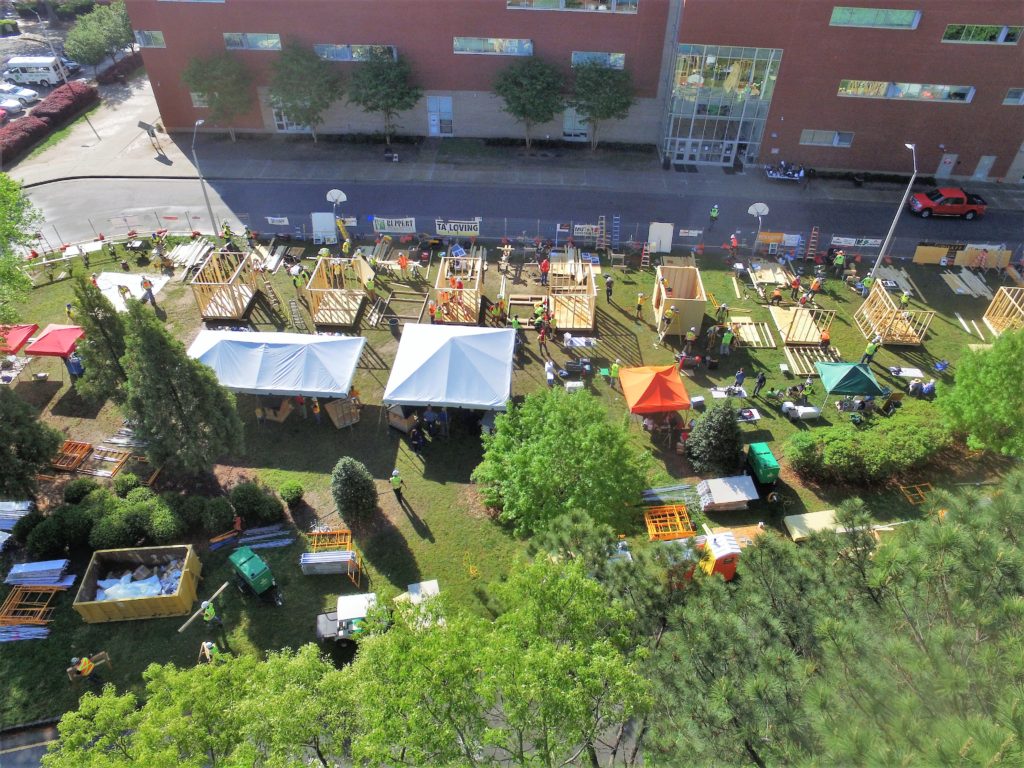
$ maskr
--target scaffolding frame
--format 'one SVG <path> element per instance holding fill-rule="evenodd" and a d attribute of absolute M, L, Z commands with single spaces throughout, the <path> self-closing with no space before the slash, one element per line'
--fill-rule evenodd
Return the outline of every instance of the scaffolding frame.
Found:
<path fill-rule="evenodd" d="M 256 271 L 251 254 L 228 251 L 212 251 L 189 283 L 203 320 L 243 320 L 259 292 Z"/>
<path fill-rule="evenodd" d="M 309 551 L 314 553 L 326 551 L 341 550 L 351 550 L 352 534 L 349 529 L 331 529 L 322 531 L 314 531 L 309 534 Z"/>
<path fill-rule="evenodd" d="M 688 515 L 685 505 L 678 504 L 649 507 L 644 510 L 644 518 L 650 541 L 668 541 L 692 537 L 696 535 L 696 530 Z"/>
<path fill-rule="evenodd" d="M 992 333 L 997 336 L 1006 331 L 1018 330 L 1024 328 L 1024 287 L 999 287 L 982 320 Z"/>
<path fill-rule="evenodd" d="M 439 268 L 434 287 L 434 298 L 437 309 L 437 317 L 447 324 L 478 325 L 480 317 L 483 273 L 487 250 L 481 246 L 473 246 L 465 256 L 445 256 L 440 259 Z M 463 282 L 463 288 L 455 287 L 459 279 Z"/>
<path fill-rule="evenodd" d="M 51 460 L 50 465 L 53 469 L 68 472 L 75 472 L 93 451 L 93 445 L 85 442 L 66 440 L 61 447 L 57 455 Z"/>
<path fill-rule="evenodd" d="M 855 313 L 854 318 L 863 336 L 870 339 L 880 336 L 884 345 L 921 345 L 936 312 L 929 310 L 905 310 L 900 308 L 886 289 L 880 282 L 875 282 L 868 296 Z"/>
<path fill-rule="evenodd" d="M 64 591 L 64 587 L 28 586 L 15 586 L 0 607 L 0 625 L 9 626 L 26 624 L 38 626 L 48 624 L 55 609 L 50 605 L 56 593 Z"/>

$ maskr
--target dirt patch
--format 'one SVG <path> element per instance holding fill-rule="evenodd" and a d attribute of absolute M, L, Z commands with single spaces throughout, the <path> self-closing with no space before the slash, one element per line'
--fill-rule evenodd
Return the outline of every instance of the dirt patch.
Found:
<path fill-rule="evenodd" d="M 465 510 L 467 515 L 473 519 L 486 519 L 497 520 L 498 512 L 496 508 L 488 507 L 485 503 L 477 485 L 465 485 L 459 494 L 459 506 Z"/>

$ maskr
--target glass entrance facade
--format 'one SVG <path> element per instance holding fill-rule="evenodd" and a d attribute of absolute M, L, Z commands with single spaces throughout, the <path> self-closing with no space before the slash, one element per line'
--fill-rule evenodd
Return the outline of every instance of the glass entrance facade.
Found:
<path fill-rule="evenodd" d="M 782 55 L 782 50 L 709 45 L 679 44 L 662 154 L 674 164 L 733 166 L 738 160 L 745 163 L 757 161 Z"/>

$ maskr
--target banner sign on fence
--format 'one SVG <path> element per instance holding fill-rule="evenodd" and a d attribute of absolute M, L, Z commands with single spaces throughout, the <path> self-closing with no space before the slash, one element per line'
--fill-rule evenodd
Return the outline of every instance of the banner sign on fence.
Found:
<path fill-rule="evenodd" d="M 346 227 L 353 227 L 358 226 L 358 219 L 355 217 L 339 217 L 338 220 Z"/>
<path fill-rule="evenodd" d="M 800 245 L 802 239 L 800 234 L 783 234 L 782 244 L 786 247 L 796 247 Z"/>
<path fill-rule="evenodd" d="M 556 234 L 568 234 L 570 230 L 570 224 L 556 223 Z"/>
<path fill-rule="evenodd" d="M 573 229 L 573 237 L 583 239 L 596 239 L 599 233 L 599 225 L 595 224 L 574 224 Z"/>
<path fill-rule="evenodd" d="M 412 234 L 416 234 L 416 225 L 414 217 L 387 217 L 373 216 L 373 227 L 375 232 L 380 233 Z"/>
<path fill-rule="evenodd" d="M 679 238 L 699 237 L 703 234 L 703 230 L 679 229 L 678 234 Z"/>
<path fill-rule="evenodd" d="M 286 226 L 290 223 L 288 217 L 282 217 L 268 216 L 266 217 L 268 224 L 278 226 Z"/>
<path fill-rule="evenodd" d="M 831 240 L 831 245 L 836 246 L 874 248 L 880 248 L 882 244 L 882 239 L 868 238 L 851 238 L 847 237 L 833 236 Z"/>
<path fill-rule="evenodd" d="M 439 236 L 472 237 L 478 237 L 480 234 L 481 218 L 473 220 L 451 220 L 435 219 L 436 234 Z"/>

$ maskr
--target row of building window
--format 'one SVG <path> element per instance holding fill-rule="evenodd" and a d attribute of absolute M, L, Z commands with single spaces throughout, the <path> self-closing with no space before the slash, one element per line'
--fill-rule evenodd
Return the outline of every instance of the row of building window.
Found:
<path fill-rule="evenodd" d="M 639 0 L 507 0 L 507 9 L 549 10 L 593 12 L 632 14 L 637 14 Z"/>
<path fill-rule="evenodd" d="M 907 100 L 971 102 L 975 93 L 974 86 L 888 82 L 882 81 L 840 80 L 838 96 L 848 97 Z"/>
<path fill-rule="evenodd" d="M 833 8 L 830 22 L 830 26 L 857 27 L 913 30 L 918 28 L 922 13 L 916 10 L 907 10 L 837 6 Z M 1016 44 L 1021 37 L 1022 26 L 955 24 L 951 24 L 946 27 L 942 37 L 942 42 L 996 44 Z"/>

